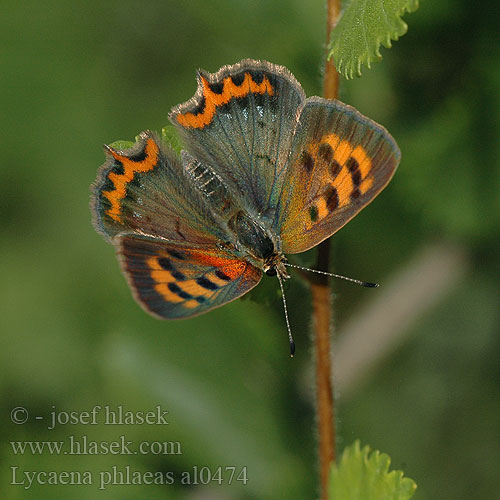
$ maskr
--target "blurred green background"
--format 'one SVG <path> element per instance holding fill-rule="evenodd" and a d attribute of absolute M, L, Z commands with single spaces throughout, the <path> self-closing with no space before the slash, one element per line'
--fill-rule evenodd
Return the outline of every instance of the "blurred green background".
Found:
<path fill-rule="evenodd" d="M 241 300 L 196 319 L 163 323 L 146 315 L 133 300 L 111 249 L 91 227 L 88 188 L 104 158 L 101 145 L 166 125 L 169 108 L 190 98 L 195 90 L 195 68 L 215 69 L 246 57 L 266 59 L 289 67 L 309 95 L 320 94 L 325 18 L 323 1 L 240 1 L 60 1 L 3 3 L 0 21 L 0 87 L 2 151 L 0 197 L 2 210 L 0 391 L 1 419 L 1 499 L 37 498 L 108 499 L 311 499 L 317 494 L 313 379 L 308 290 L 298 277 L 287 284 L 291 320 L 298 354 L 290 360 L 277 282 L 269 278 L 263 286 L 277 291 L 272 302 Z M 417 499 L 493 499 L 500 490 L 500 251 L 500 71 L 499 31 L 494 0 L 472 7 L 468 1 L 424 2 L 418 12 L 405 16 L 410 31 L 389 50 L 383 49 L 383 61 L 354 81 L 342 81 L 341 98 L 388 128 L 400 145 L 404 157 L 393 181 L 376 201 L 332 238 L 334 271 L 383 284 L 377 291 L 334 282 L 337 345 L 339 451 L 356 438 L 391 455 L 393 464 L 418 482 Z M 14 454 L 9 441 L 66 441 L 70 435 L 87 435 L 89 440 L 169 441 L 182 443 L 182 455 L 50 455 Z M 125 470 L 181 473 L 194 467 L 247 466 L 248 483 L 193 485 L 115 485 L 98 491 L 98 471 Z M 150 410 L 159 405 L 170 412 L 167 426 L 66 425 L 47 430 L 50 411 L 88 411 L 95 405 L 123 406 L 124 410 Z M 13 466 L 20 482 L 24 471 L 91 471 L 94 485 L 13 485 Z M 25 425 L 13 425 L 9 412 L 18 405 L 27 408 L 31 417 Z M 314 251 L 304 259 L 314 261 Z"/>

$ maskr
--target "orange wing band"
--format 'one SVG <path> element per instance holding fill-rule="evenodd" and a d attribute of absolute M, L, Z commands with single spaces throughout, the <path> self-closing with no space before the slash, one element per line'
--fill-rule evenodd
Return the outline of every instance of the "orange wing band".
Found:
<path fill-rule="evenodd" d="M 147 140 L 145 148 L 145 158 L 141 161 L 136 161 L 120 154 L 113 149 L 109 148 L 110 153 L 116 160 L 120 162 L 123 168 L 123 172 L 119 173 L 111 171 L 108 175 L 109 180 L 113 183 L 115 189 L 110 191 L 103 191 L 102 194 L 109 200 L 111 207 L 106 212 L 107 215 L 117 222 L 122 222 L 121 215 L 121 200 L 125 198 L 126 194 L 126 186 L 133 180 L 136 173 L 141 173 L 153 170 L 157 164 L 158 160 L 159 147 L 152 138 Z"/>
<path fill-rule="evenodd" d="M 234 98 L 241 98 L 251 94 L 265 94 L 274 95 L 274 90 L 267 76 L 264 77 L 261 83 L 256 83 L 252 78 L 251 73 L 245 73 L 244 80 L 240 85 L 236 85 L 229 76 L 223 79 L 223 86 L 221 94 L 212 91 L 209 83 L 205 77 L 201 76 L 201 80 L 203 91 L 204 106 L 198 106 L 203 110 L 178 115 L 177 120 L 180 125 L 189 128 L 203 128 L 211 123 L 217 108 L 227 103 Z"/>

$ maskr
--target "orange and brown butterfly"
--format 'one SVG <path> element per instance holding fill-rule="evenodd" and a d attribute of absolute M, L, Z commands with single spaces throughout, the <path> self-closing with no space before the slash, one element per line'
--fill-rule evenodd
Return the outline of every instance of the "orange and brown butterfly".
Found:
<path fill-rule="evenodd" d="M 213 75 L 202 70 L 197 73 L 198 89 L 190 100 L 173 108 L 169 118 L 178 131 L 184 147 L 180 157 L 154 133 L 142 132 L 133 148 L 121 150 L 106 146 L 106 160 L 93 184 L 91 205 L 95 229 L 115 246 L 123 270 L 136 299 L 150 313 L 161 318 L 186 318 L 211 310 L 241 296 L 258 284 L 264 272 L 282 279 L 287 278 L 285 255 L 303 252 L 331 236 L 377 196 L 390 180 L 400 160 L 400 152 L 395 141 L 385 129 L 346 104 L 317 97 L 306 98 L 301 86 L 286 68 L 263 61 L 244 60 L 234 65 L 225 66 Z"/>

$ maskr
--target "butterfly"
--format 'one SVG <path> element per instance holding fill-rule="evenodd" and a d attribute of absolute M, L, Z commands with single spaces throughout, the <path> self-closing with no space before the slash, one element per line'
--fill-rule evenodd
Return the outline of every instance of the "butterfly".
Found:
<path fill-rule="evenodd" d="M 285 67 L 249 59 L 225 67 L 213 74 L 200 70 L 197 74 L 197 91 L 190 100 L 173 108 L 169 116 L 185 147 L 180 156 L 151 131 L 141 132 L 133 148 L 123 149 L 105 146 L 106 161 L 99 170 L 92 191 L 91 207 L 94 227 L 115 247 L 122 268 L 135 298 L 146 311 L 159 318 L 175 319 L 192 317 L 223 305 L 243 295 L 258 284 L 264 273 L 278 276 L 282 288 L 282 280 L 288 278 L 285 255 L 303 252 L 317 245 L 337 231 L 378 195 L 391 179 L 400 160 L 400 152 L 395 141 L 384 128 L 346 104 L 317 97 L 306 98 L 301 85 Z"/>

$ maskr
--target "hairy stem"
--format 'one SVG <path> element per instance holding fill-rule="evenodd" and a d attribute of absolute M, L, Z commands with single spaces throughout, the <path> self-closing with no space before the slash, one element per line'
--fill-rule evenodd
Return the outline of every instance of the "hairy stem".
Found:
<path fill-rule="evenodd" d="M 311 282 L 311 290 L 313 306 L 313 322 L 316 364 L 316 387 L 318 438 L 319 442 L 318 446 L 321 487 L 321 500 L 328 500 L 328 487 L 330 467 L 335 460 L 335 414 L 333 393 L 331 361 L 331 294 L 328 276 L 321 276 Z M 338 97 L 339 76 L 332 59 L 325 61 L 323 89 L 323 94 L 325 98 L 333 99 Z M 329 43 L 331 33 L 337 22 L 340 12 L 340 0 L 327 0 L 327 48 Z M 329 239 L 319 245 L 316 265 L 316 269 L 328 272 L 330 247 Z"/>
<path fill-rule="evenodd" d="M 321 485 L 321 499 L 328 500 L 328 483 L 330 467 L 335 460 L 335 420 L 331 373 L 330 350 L 331 296 L 328 284 L 314 283 L 311 287 L 313 306 L 313 325 L 315 341 L 316 373 L 316 403 L 318 434 L 318 447 Z"/>
<path fill-rule="evenodd" d="M 339 75 L 334 64 L 333 57 L 329 60 L 326 60 L 325 67 L 323 85 L 323 94 L 325 98 L 334 99 L 338 98 L 339 80 Z M 326 48 L 325 56 L 328 52 L 328 47 L 330 42 L 331 34 L 337 23 L 339 18 L 341 7 L 341 0 L 327 0 L 327 17 Z"/>

